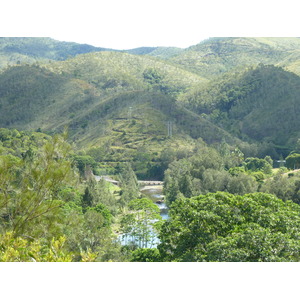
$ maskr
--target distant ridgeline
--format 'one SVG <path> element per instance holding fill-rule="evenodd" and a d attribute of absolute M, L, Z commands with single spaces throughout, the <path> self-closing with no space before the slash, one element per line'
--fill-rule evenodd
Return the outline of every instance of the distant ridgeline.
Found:
<path fill-rule="evenodd" d="M 286 157 L 295 147 L 300 136 L 298 112 L 299 108 L 300 38 L 212 38 L 185 49 L 166 47 L 145 47 L 121 51 L 53 40 L 49 38 L 0 38 L 0 127 L 15 128 L 21 130 L 41 131 L 50 134 L 62 131 L 68 127 L 69 140 L 74 142 L 79 149 L 91 150 L 95 153 L 107 149 L 107 161 L 115 161 L 133 159 L 137 150 L 158 155 L 167 147 L 193 147 L 194 141 L 200 138 L 210 145 L 217 145 L 223 141 L 242 150 L 246 156 L 271 156 L 278 159 L 282 156 Z"/>

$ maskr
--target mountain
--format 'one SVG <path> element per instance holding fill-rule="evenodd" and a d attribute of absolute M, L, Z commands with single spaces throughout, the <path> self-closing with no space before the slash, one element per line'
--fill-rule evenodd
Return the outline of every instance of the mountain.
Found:
<path fill-rule="evenodd" d="M 211 82 L 205 87 L 196 88 L 188 93 L 181 97 L 181 101 L 190 109 L 195 111 L 232 134 L 237 137 L 244 140 L 262 142 L 270 142 L 282 149 L 283 146 L 292 147 L 300 137 L 300 121 L 298 117 L 300 105 L 300 77 L 293 73 L 272 65 L 266 65 L 260 64 L 257 68 L 252 68 L 240 73 L 235 73 L 221 77 L 217 82 Z"/>
<path fill-rule="evenodd" d="M 0 69 L 9 65 L 14 65 L 22 63 L 28 63 L 30 64 L 38 62 L 47 62 L 50 60 L 56 60 L 61 61 L 81 54 L 106 51 L 117 52 L 122 52 L 137 55 L 148 55 L 164 59 L 172 57 L 180 53 L 184 49 L 173 47 L 143 47 L 126 50 L 118 50 L 100 47 L 96 47 L 86 44 L 80 44 L 72 42 L 68 42 L 58 41 L 51 38 L 43 37 L 0 37 Z"/>
<path fill-rule="evenodd" d="M 179 55 L 185 49 L 174 47 L 139 47 L 141 48 L 137 48 L 123 51 L 130 54 L 141 55 L 148 55 L 164 59 L 168 59 L 175 56 Z"/>
<path fill-rule="evenodd" d="M 228 38 L 212 38 L 190 47 L 170 59 L 174 63 L 179 64 L 188 69 L 206 78 L 212 78 L 217 75 L 239 68 L 240 69 L 249 66 L 258 65 L 258 63 L 280 65 L 289 69 L 299 72 L 297 68 L 293 68 L 294 61 L 299 61 L 300 38 L 257 38 L 259 37 L 250 38 L 236 37 L 232 38 Z"/>
<path fill-rule="evenodd" d="M 179 147 L 176 143 L 189 145 L 194 140 L 201 138 L 209 144 L 216 144 L 224 140 L 230 144 L 246 148 L 251 144 L 247 155 L 253 155 L 256 148 L 266 144 L 269 148 L 265 152 L 276 157 L 289 151 L 300 137 L 299 124 L 297 118 L 299 103 L 299 78 L 297 73 L 300 68 L 300 38 L 218 38 L 210 39 L 186 49 L 154 47 L 133 49 L 126 51 L 108 51 L 104 49 L 69 43 L 64 44 L 47 38 L 23 38 L 3 38 L 0 54 L 6 53 L 8 59 L 14 60 L 16 54 L 35 60 L 33 64 L 19 64 L 3 69 L 0 74 L 0 127 L 16 128 L 22 130 L 37 130 L 52 134 L 69 127 L 69 139 L 75 142 L 78 149 L 100 148 L 109 144 L 115 160 L 125 158 L 144 146 L 154 153 L 159 152 L 166 147 Z M 15 48 L 7 48 L 8 43 L 15 44 Z M 81 50 L 89 53 L 80 54 Z M 58 50 L 60 46 L 62 55 Z"/>
<path fill-rule="evenodd" d="M 50 133 L 62 131 L 65 126 L 69 127 L 70 139 L 76 141 L 79 147 L 86 147 L 97 146 L 103 142 L 104 133 L 110 132 L 112 141 L 114 132 L 125 132 L 121 141 L 116 134 L 116 141 L 130 146 L 137 137 L 129 133 L 135 130 L 138 136 L 140 129 L 146 143 L 151 144 L 150 138 L 157 144 L 157 140 L 163 140 L 167 135 L 166 121 L 172 120 L 174 125 L 173 135 L 182 135 L 206 138 L 211 141 L 216 140 L 221 140 L 223 131 L 211 123 L 192 113 L 183 108 L 178 107 L 175 101 L 177 95 L 184 92 L 194 86 L 207 82 L 207 80 L 176 66 L 148 56 L 136 56 L 125 53 L 115 52 L 96 52 L 77 56 L 68 60 L 41 64 L 15 66 L 7 69 L 0 74 L 0 127 L 6 127 L 30 130 L 40 130 Z M 136 121 L 132 129 L 128 127 L 129 113 L 132 109 L 132 118 Z M 208 134 L 210 126 L 215 133 L 214 135 Z M 129 130 L 125 138 L 127 126 Z"/>
<path fill-rule="evenodd" d="M 25 63 L 35 63 L 36 61 L 59 60 L 63 60 L 77 55 L 91 52 L 106 51 L 111 51 L 112 49 L 101 48 L 85 44 L 80 44 L 72 42 L 62 42 L 50 38 L 26 37 L 0 37 L 0 68 L 10 65 Z"/>

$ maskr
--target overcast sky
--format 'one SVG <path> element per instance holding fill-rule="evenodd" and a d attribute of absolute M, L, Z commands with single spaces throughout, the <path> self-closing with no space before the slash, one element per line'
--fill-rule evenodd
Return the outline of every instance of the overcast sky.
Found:
<path fill-rule="evenodd" d="M 296 1 L 272 1 L 254 0 L 250 1 L 224 0 L 210 0 L 206 1 L 196 0 L 110 0 L 106 1 L 98 0 L 71 1 L 61 0 L 28 0 L 24 1 L 18 0 L 5 1 L 1 5 L 1 16 L 0 20 L 1 36 L 48 36 L 59 40 L 90 44 L 95 46 L 118 49 L 127 49 L 145 46 L 172 46 L 184 48 L 196 44 L 209 37 L 224 36 L 298 36 L 299 23 L 297 14 L 298 10 L 295 5 Z"/>

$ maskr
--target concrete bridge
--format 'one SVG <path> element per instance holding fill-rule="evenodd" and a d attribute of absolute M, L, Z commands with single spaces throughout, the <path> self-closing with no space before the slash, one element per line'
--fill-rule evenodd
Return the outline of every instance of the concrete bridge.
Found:
<path fill-rule="evenodd" d="M 139 185 L 142 186 L 150 186 L 159 185 L 163 185 L 163 181 L 153 181 L 147 180 L 149 181 L 138 181 Z M 112 183 L 119 186 L 119 181 L 117 181 L 108 176 L 99 176 L 95 175 L 96 182 L 97 181 L 101 181 L 99 180 L 103 179 L 108 182 Z"/>
<path fill-rule="evenodd" d="M 139 184 L 143 186 L 154 185 L 163 185 L 163 181 L 138 181 Z"/>

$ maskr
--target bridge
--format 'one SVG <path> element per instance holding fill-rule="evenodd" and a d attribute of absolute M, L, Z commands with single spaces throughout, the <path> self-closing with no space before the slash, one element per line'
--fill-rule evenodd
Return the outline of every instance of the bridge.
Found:
<path fill-rule="evenodd" d="M 138 184 L 141 186 L 150 186 L 159 185 L 163 185 L 163 181 L 153 181 L 149 180 L 147 181 L 138 181 Z M 103 179 L 108 182 L 112 183 L 119 186 L 119 181 L 115 180 L 108 176 L 99 176 L 95 175 L 96 182 L 97 181 L 101 181 L 99 180 Z"/>
<path fill-rule="evenodd" d="M 143 186 L 154 185 L 163 185 L 163 181 L 138 181 L 139 184 Z"/>

